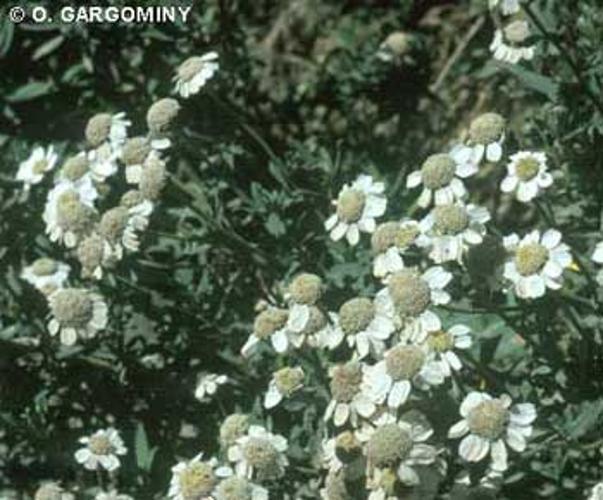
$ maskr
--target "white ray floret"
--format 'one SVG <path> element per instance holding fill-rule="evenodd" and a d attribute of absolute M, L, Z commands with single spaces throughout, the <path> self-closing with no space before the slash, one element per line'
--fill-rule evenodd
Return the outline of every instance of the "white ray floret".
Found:
<path fill-rule="evenodd" d="M 21 162 L 16 177 L 17 180 L 23 182 L 25 189 L 29 189 L 32 185 L 40 183 L 43 179 L 45 174 L 49 171 L 53 169 L 57 162 L 58 156 L 55 152 L 53 146 L 49 146 L 48 148 L 36 147 L 25 161 Z"/>
<path fill-rule="evenodd" d="M 219 70 L 218 56 L 217 52 L 212 51 L 200 56 L 195 56 L 191 57 L 185 61 L 178 67 L 176 76 L 174 78 L 176 92 L 182 97 L 187 98 L 199 92 L 214 75 Z"/>
<path fill-rule="evenodd" d="M 119 457 L 126 454 L 127 450 L 117 430 L 111 427 L 104 429 L 100 429 L 90 436 L 80 438 L 80 443 L 86 445 L 75 453 L 75 458 L 78 463 L 82 464 L 86 469 L 95 470 L 102 468 L 110 472 L 115 470 L 120 467 L 121 463 Z"/>

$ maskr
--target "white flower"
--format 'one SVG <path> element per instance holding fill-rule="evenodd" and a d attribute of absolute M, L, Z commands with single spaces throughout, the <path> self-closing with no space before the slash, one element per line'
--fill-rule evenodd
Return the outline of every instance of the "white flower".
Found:
<path fill-rule="evenodd" d="M 44 177 L 45 173 L 53 169 L 58 159 L 58 155 L 54 151 L 53 147 L 49 146 L 46 150 L 42 147 L 36 147 L 32 152 L 28 159 L 20 163 L 16 178 L 19 181 L 23 181 L 25 189 L 29 189 L 34 184 L 41 182 Z"/>
<path fill-rule="evenodd" d="M 174 77 L 175 83 L 175 89 L 182 97 L 187 98 L 192 95 L 197 94 L 214 75 L 219 70 L 218 55 L 216 52 L 212 51 L 200 56 L 191 57 L 185 61 L 178 67 L 176 76 Z"/>
<path fill-rule="evenodd" d="M 241 349 L 241 354 L 245 357 L 249 355 L 260 341 L 269 339 L 276 352 L 281 353 L 287 350 L 289 343 L 289 337 L 294 333 L 290 330 L 288 310 L 270 306 L 258 314 L 255 319 L 253 332 L 249 337 Z M 307 321 L 307 317 L 302 317 L 300 320 Z"/>
<path fill-rule="evenodd" d="M 44 294 L 50 294 L 63 286 L 68 278 L 71 269 L 69 265 L 49 258 L 39 258 L 30 265 L 24 268 L 21 274 L 21 278 L 28 282 Z"/>
<path fill-rule="evenodd" d="M 450 377 L 453 370 L 458 372 L 462 367 L 462 363 L 453 349 L 465 350 L 472 346 L 470 330 L 466 325 L 456 325 L 446 330 L 440 329 L 430 332 L 425 340 L 425 344 L 428 349 L 428 359 L 433 359 L 441 362 L 434 367 L 441 369 L 443 377 Z"/>
<path fill-rule="evenodd" d="M 92 184 L 86 183 L 76 187 L 70 182 L 59 182 L 53 189 L 49 191 L 43 215 L 43 219 L 46 224 L 46 232 L 53 242 L 59 241 L 69 248 L 74 247 L 82 237 L 89 233 L 96 219 L 96 212 L 93 204 L 98 194 Z"/>
<path fill-rule="evenodd" d="M 530 35 L 529 26 L 528 22 L 524 20 L 517 20 L 510 23 L 502 29 L 496 29 L 494 38 L 489 48 L 495 59 L 512 64 L 516 64 L 522 60 L 529 60 L 533 59 L 535 51 L 535 45 L 525 46 L 522 45 Z"/>
<path fill-rule="evenodd" d="M 128 141 L 122 152 L 121 158 L 126 164 L 125 172 L 127 184 L 139 185 L 144 176 L 145 171 L 150 165 L 161 164 L 165 166 L 165 162 L 161 159 L 161 152 L 171 146 L 169 139 L 147 141 L 144 137 L 145 145 L 137 145 L 141 148 L 135 152 L 136 154 L 129 157 L 125 156 L 128 152 L 133 152 L 126 149 L 139 138 L 134 138 Z"/>
<path fill-rule="evenodd" d="M 406 402 L 411 392 L 413 384 L 422 389 L 426 389 L 431 385 L 440 385 L 444 380 L 443 370 L 438 366 L 440 362 L 428 360 L 426 348 L 415 345 L 407 345 L 402 343 L 393 347 L 385 353 L 384 358 L 375 365 L 367 368 L 363 382 L 363 387 L 374 403 L 381 404 L 387 402 L 388 407 L 394 409 L 398 408 Z"/>
<path fill-rule="evenodd" d="M 268 490 L 249 481 L 245 478 L 233 475 L 222 480 L 216 488 L 212 498 L 216 500 L 268 500 L 269 496 Z"/>
<path fill-rule="evenodd" d="M 389 471 L 393 473 L 394 482 L 398 481 L 405 486 L 417 486 L 421 480 L 413 467 L 419 465 L 428 465 L 435 462 L 437 455 L 436 449 L 432 446 L 424 443 L 433 433 L 432 428 L 402 420 L 398 420 L 394 414 L 384 413 L 371 424 L 365 425 L 357 434 L 359 440 L 365 444 L 365 454 L 367 458 L 367 486 L 372 490 L 377 491 L 385 487 L 383 475 Z"/>
<path fill-rule="evenodd" d="M 46 482 L 39 487 L 35 493 L 33 500 L 75 500 L 75 496 L 70 493 L 65 491 L 61 486 L 56 483 L 52 482 Z"/>
<path fill-rule="evenodd" d="M 457 162 L 477 166 L 485 156 L 486 160 L 490 162 L 497 162 L 501 159 L 503 151 L 502 147 L 505 137 L 506 120 L 500 115 L 492 112 L 481 114 L 470 123 L 468 143 L 464 145 L 458 145 L 450 152 Z"/>
<path fill-rule="evenodd" d="M 325 229 L 330 232 L 330 236 L 335 242 L 346 236 L 348 243 L 353 246 L 359 242 L 360 231 L 372 233 L 376 226 L 375 219 L 383 215 L 386 209 L 387 201 L 383 195 L 384 184 L 380 182 L 374 182 L 371 176 L 361 175 L 351 185 L 345 184 L 340 192 L 337 200 L 333 201 L 336 211 L 325 223 Z"/>
<path fill-rule="evenodd" d="M 202 461 L 202 452 L 189 461 L 183 461 L 172 467 L 172 477 L 167 497 L 174 500 L 213 500 L 212 492 L 221 478 L 231 476 L 232 470 L 228 467 L 219 465 L 217 459 L 213 458 L 206 461 Z"/>
<path fill-rule="evenodd" d="M 295 392 L 303 387 L 305 377 L 305 373 L 301 367 L 285 367 L 275 372 L 274 372 L 267 391 L 264 398 L 264 406 L 267 410 L 273 408 L 279 404 L 283 398 L 289 398 Z"/>
<path fill-rule="evenodd" d="M 153 203 L 145 200 L 140 203 L 130 207 L 118 206 L 106 211 L 101 218 L 98 229 L 99 234 L 103 239 L 105 243 L 105 259 L 115 261 L 122 260 L 124 248 L 132 252 L 138 251 L 140 243 L 138 233 L 143 231 L 147 228 L 149 221 L 149 217 L 153 210 Z"/>
<path fill-rule="evenodd" d="M 460 178 L 465 178 L 477 173 L 477 165 L 467 162 L 457 162 L 456 157 L 446 153 L 430 155 L 422 165 L 421 169 L 413 172 L 408 176 L 406 184 L 407 188 L 413 188 L 423 184 L 423 190 L 417 202 L 420 207 L 427 208 L 433 201 L 436 205 L 449 204 L 462 199 L 466 196 L 467 192 Z"/>
<path fill-rule="evenodd" d="M 117 159 L 120 157 L 121 147 L 116 149 L 109 143 L 104 143 L 98 147 L 87 152 L 87 158 L 90 164 L 90 169 L 93 179 L 98 182 L 104 182 L 109 177 L 117 173 L 118 169 Z"/>
<path fill-rule="evenodd" d="M 93 148 L 97 148 L 106 143 L 110 144 L 112 149 L 117 149 L 123 144 L 127 137 L 127 129 L 132 123 L 124 117 L 126 116 L 124 112 L 120 112 L 112 115 L 108 113 L 100 113 L 95 115 L 88 121 L 85 132 L 86 139 Z"/>
<path fill-rule="evenodd" d="M 492 9 L 499 7 L 503 15 L 508 16 L 519 12 L 520 8 L 520 0 L 489 0 L 489 8 Z"/>
<path fill-rule="evenodd" d="M 588 499 L 589 500 L 603 500 L 603 481 L 595 485 L 592 490 L 591 494 Z"/>
<path fill-rule="evenodd" d="M 541 237 L 540 231 L 536 230 L 529 233 L 520 241 L 518 235 L 513 234 L 503 239 L 503 243 L 508 252 L 512 253 L 512 258 L 505 263 L 504 277 L 513 283 L 516 294 L 522 298 L 537 298 L 543 296 L 547 288 L 554 290 L 560 289 L 562 285 L 562 276 L 563 270 L 571 265 L 572 259 L 569 247 L 561 241 L 561 232 L 549 228 Z"/>
<path fill-rule="evenodd" d="M 66 345 L 73 345 L 79 337 L 86 339 L 94 337 L 97 332 L 105 329 L 108 319 L 108 309 L 103 297 L 86 289 L 76 288 L 60 288 L 47 297 L 52 316 L 48 324 L 49 333 L 54 336 L 59 332 L 61 342 Z"/>
<path fill-rule="evenodd" d="M 378 292 L 375 300 L 387 316 L 393 319 L 397 327 L 403 327 L 403 339 L 408 339 L 414 342 L 422 342 L 427 332 L 441 328 L 441 322 L 438 316 L 431 310 L 432 306 L 447 304 L 450 300 L 450 296 L 444 289 L 452 279 L 452 275 L 439 266 L 428 268 L 422 275 L 416 268 L 407 268 L 391 275 L 386 280 L 387 286 Z"/>
<path fill-rule="evenodd" d="M 461 202 L 437 206 L 421 221 L 420 225 L 426 241 L 425 245 L 430 247 L 429 257 L 437 264 L 456 260 L 461 265 L 463 256 L 470 246 L 480 244 L 486 232 L 485 223 L 490 220 L 490 215 L 486 207 L 479 207 L 473 204 L 465 205 Z"/>
<path fill-rule="evenodd" d="M 345 337 L 349 346 L 355 349 L 359 359 L 365 358 L 370 352 L 376 357 L 384 351 L 385 342 L 395 330 L 394 322 L 387 314 L 380 302 L 376 302 L 364 297 L 358 297 L 349 300 L 343 304 L 335 318 L 336 324 L 333 338 L 340 341 Z M 336 347 L 334 342 L 330 347 Z"/>
<path fill-rule="evenodd" d="M 599 242 L 596 246 L 591 258 L 594 262 L 599 264 L 603 264 L 603 242 Z M 603 286 L 603 270 L 598 272 L 596 279 L 598 283 Z"/>
<path fill-rule="evenodd" d="M 478 392 L 470 392 L 460 406 L 460 413 L 463 419 L 451 427 L 448 434 L 449 438 L 455 439 L 467 435 L 461 442 L 459 448 L 459 453 L 461 457 L 470 462 L 479 462 L 490 453 L 492 470 L 501 472 L 507 469 L 507 451 L 505 443 L 514 450 L 518 452 L 524 451 L 526 447 L 526 438 L 532 434 L 532 424 L 536 417 L 536 411 L 533 405 L 529 403 L 519 404 L 511 406 L 512 402 L 509 396 L 504 395 L 496 400 L 486 393 Z"/>
<path fill-rule="evenodd" d="M 99 466 L 109 471 L 116 470 L 121 464 L 118 455 L 125 455 L 127 450 L 123 442 L 116 429 L 111 427 L 96 431 L 93 435 L 80 438 L 79 442 L 87 446 L 78 450 L 75 454 L 75 458 L 78 463 L 83 464 L 86 469 L 93 470 L 99 469 Z"/>
<path fill-rule="evenodd" d="M 368 395 L 364 393 L 362 385 L 363 375 L 367 367 L 360 362 L 351 361 L 345 364 L 338 365 L 330 368 L 329 373 L 331 379 L 330 384 L 331 399 L 325 411 L 324 420 L 328 422 L 332 417 L 334 425 L 341 428 L 349 419 L 355 428 L 358 424 L 358 416 L 368 418 L 373 414 L 376 408 Z"/>
<path fill-rule="evenodd" d="M 227 383 L 229 378 L 225 375 L 221 375 L 210 373 L 205 373 L 200 375 L 194 395 L 196 399 L 202 402 L 206 402 L 210 400 L 212 396 L 216 393 L 219 386 Z"/>
<path fill-rule="evenodd" d="M 261 426 L 251 424 L 247 434 L 237 439 L 236 443 L 228 448 L 227 456 L 229 461 L 235 463 L 235 471 L 237 475 L 250 479 L 255 478 L 261 480 L 281 478 L 289 461 L 286 455 L 288 446 L 287 439 L 283 436 L 271 433 Z"/>
<path fill-rule="evenodd" d="M 322 443 L 322 466 L 332 472 L 337 472 L 343 468 L 345 463 L 349 463 L 362 456 L 361 444 L 356 435 L 356 431 L 346 430 L 329 439 L 324 439 Z"/>
<path fill-rule="evenodd" d="M 373 252 L 375 255 L 373 262 L 373 275 L 378 278 L 383 278 L 392 273 L 400 270 L 404 268 L 403 254 L 413 243 L 420 244 L 420 227 L 417 221 L 410 220 L 399 222 L 386 222 L 377 226 L 371 238 L 371 244 Z"/>
<path fill-rule="evenodd" d="M 510 161 L 507 167 L 508 172 L 501 184 L 501 190 L 507 193 L 515 191 L 517 199 L 522 202 L 528 202 L 535 198 L 538 194 L 539 190 L 549 188 L 553 182 L 553 178 L 547 170 L 547 162 L 546 155 L 541 152 L 535 152 L 521 151 L 510 156 Z"/>
<path fill-rule="evenodd" d="M 94 500 L 134 500 L 133 497 L 126 494 L 121 494 L 116 491 L 118 490 L 113 490 L 106 492 L 100 492 L 96 495 Z"/>

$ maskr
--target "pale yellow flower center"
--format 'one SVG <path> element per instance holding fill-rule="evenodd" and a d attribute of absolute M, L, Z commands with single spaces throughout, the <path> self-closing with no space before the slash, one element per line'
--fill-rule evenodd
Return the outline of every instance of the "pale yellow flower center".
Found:
<path fill-rule="evenodd" d="M 274 378 L 276 386 L 279 392 L 288 397 L 302 386 L 304 379 L 304 371 L 300 368 L 295 368 L 285 367 L 274 373 Z"/>
<path fill-rule="evenodd" d="M 111 209 L 104 213 L 100 221 L 99 228 L 99 233 L 109 241 L 113 243 L 119 241 L 123 234 L 129 219 L 128 209 L 124 207 L 119 206 Z"/>
<path fill-rule="evenodd" d="M 294 302 L 301 304 L 315 304 L 320 298 L 322 294 L 323 286 L 321 278 L 314 274 L 306 273 L 302 273 L 292 280 L 288 288 L 289 293 Z"/>
<path fill-rule="evenodd" d="M 247 462 L 252 466 L 267 471 L 271 468 L 276 467 L 278 463 L 279 453 L 272 443 L 267 438 L 251 437 L 243 447 L 243 454 Z"/>
<path fill-rule="evenodd" d="M 108 437 L 104 435 L 93 435 L 89 441 L 88 446 L 91 452 L 97 455 L 108 455 L 112 452 L 113 448 L 111 443 Z"/>
<path fill-rule="evenodd" d="M 393 247 L 404 249 L 411 245 L 415 240 L 419 233 L 417 227 L 413 225 L 402 225 L 397 222 L 386 222 L 378 226 L 372 235 L 371 239 L 372 249 L 375 254 L 380 254 Z"/>
<path fill-rule="evenodd" d="M 186 60 L 179 66 L 177 70 L 177 74 L 178 78 L 186 82 L 190 81 L 193 78 L 202 70 L 205 64 L 201 57 L 194 56 Z"/>
<path fill-rule="evenodd" d="M 452 349 L 454 346 L 454 339 L 453 335 L 446 331 L 442 330 L 438 330 L 429 333 L 427 340 L 429 347 L 433 350 L 439 353 L 445 352 Z"/>
<path fill-rule="evenodd" d="M 547 261 L 549 256 L 549 252 L 547 248 L 538 243 L 531 243 L 519 247 L 516 252 L 515 257 L 516 268 L 520 275 L 525 276 L 529 276 L 538 273 L 543 268 Z"/>
<path fill-rule="evenodd" d="M 366 195 L 361 191 L 353 189 L 345 189 L 339 196 L 337 202 L 337 215 L 340 220 L 347 223 L 353 223 L 359 221 L 363 213 L 366 201 Z"/>
<path fill-rule="evenodd" d="M 64 230 L 76 233 L 84 233 L 89 230 L 94 220 L 94 210 L 80 201 L 78 194 L 72 191 L 69 191 L 62 194 L 57 201 L 56 210 L 57 208 L 57 224 Z"/>
<path fill-rule="evenodd" d="M 509 419 L 509 412 L 502 404 L 499 400 L 494 399 L 482 402 L 471 411 L 468 416 L 468 424 L 472 433 L 484 438 L 494 440 L 501 436 Z"/>
<path fill-rule="evenodd" d="M 43 159 L 38 160 L 33 164 L 32 169 L 33 173 L 37 175 L 39 175 L 44 174 L 46 170 L 48 167 L 48 162 L 45 158 L 41 158 Z"/>
<path fill-rule="evenodd" d="M 362 373 L 360 365 L 356 363 L 349 363 L 344 365 L 340 365 L 334 368 L 331 375 L 330 387 L 332 398 L 336 401 L 342 403 L 348 403 L 355 397 L 359 390 L 362 379 Z"/>
<path fill-rule="evenodd" d="M 399 56 L 403 55 L 408 52 L 410 45 L 410 39 L 409 35 L 405 33 L 400 31 L 401 32 L 395 32 L 390 34 L 383 43 L 383 46 L 386 47 L 390 50 L 396 55 Z"/>
<path fill-rule="evenodd" d="M 413 445 L 412 439 L 408 432 L 401 428 L 396 423 L 386 424 L 376 429 L 369 441 L 368 446 L 368 458 L 371 464 L 376 467 L 383 467 L 396 464 L 408 457 Z"/>
<path fill-rule="evenodd" d="M 532 180 L 538 173 L 540 168 L 540 164 L 537 159 L 531 156 L 527 156 L 519 160 L 516 165 L 516 173 L 518 178 L 522 181 L 526 182 Z"/>
<path fill-rule="evenodd" d="M 252 500 L 252 494 L 251 487 L 246 479 L 236 476 L 232 476 L 223 480 L 218 486 L 216 492 L 216 500 Z"/>
<path fill-rule="evenodd" d="M 220 440 L 223 446 L 229 446 L 235 443 L 237 439 L 243 436 L 249 428 L 249 419 L 248 415 L 242 414 L 232 414 L 225 419 L 220 428 Z"/>
<path fill-rule="evenodd" d="M 420 347 L 413 345 L 402 345 L 391 348 L 385 355 L 385 361 L 387 373 L 396 381 L 405 380 L 409 380 L 419 373 L 425 361 L 425 354 Z"/>
<path fill-rule="evenodd" d="M 149 109 L 146 117 L 149 130 L 156 134 L 166 131 L 177 116 L 181 108 L 179 103 L 175 99 L 169 98 L 163 98 L 152 105 Z"/>
<path fill-rule="evenodd" d="M 71 181 L 75 181 L 81 178 L 88 171 L 89 163 L 87 159 L 84 155 L 78 155 L 68 159 L 65 163 L 62 168 L 62 173 L 64 177 Z"/>
<path fill-rule="evenodd" d="M 58 269 L 58 263 L 52 259 L 48 258 L 40 258 L 35 261 L 32 265 L 32 269 L 33 273 L 37 276 L 48 276 L 54 274 Z"/>
<path fill-rule="evenodd" d="M 79 261 L 86 270 L 93 270 L 101 264 L 104 251 L 104 247 L 102 239 L 96 235 L 92 235 L 81 241 L 77 249 L 77 256 Z"/>
<path fill-rule="evenodd" d="M 371 323 L 375 316 L 375 307 L 372 301 L 367 298 L 355 298 L 348 301 L 342 305 L 339 311 L 339 322 L 342 329 L 346 334 L 351 335 L 364 331 Z"/>
<path fill-rule="evenodd" d="M 388 285 L 389 293 L 399 313 L 410 316 L 417 316 L 426 310 L 431 303 L 431 290 L 428 284 L 420 276 L 416 270 L 412 269 L 406 269 L 391 275 Z"/>
<path fill-rule="evenodd" d="M 50 305 L 54 317 L 65 327 L 83 328 L 91 321 L 93 314 L 93 302 L 89 295 L 85 290 L 73 288 L 66 288 L 56 292 L 51 298 Z"/>
<path fill-rule="evenodd" d="M 503 117 L 496 113 L 485 113 L 476 118 L 470 125 L 469 136 L 472 142 L 476 144 L 483 144 L 485 145 L 496 142 L 500 139 L 504 131 L 506 123 Z"/>
<path fill-rule="evenodd" d="M 145 199 L 140 190 L 133 189 L 128 191 L 121 197 L 120 201 L 120 205 L 126 208 L 131 208 L 136 206 L 143 202 Z"/>
<path fill-rule="evenodd" d="M 144 171 L 138 186 L 143 197 L 150 200 L 154 200 L 158 198 L 161 192 L 165 186 L 167 181 L 167 171 L 164 162 L 159 159 L 151 156 L 146 162 Z"/>
<path fill-rule="evenodd" d="M 87 124 L 85 132 L 86 138 L 90 144 L 94 147 L 98 146 L 108 138 L 111 129 L 112 119 L 112 115 L 105 113 L 100 113 L 91 118 Z"/>
<path fill-rule="evenodd" d="M 458 205 L 451 204 L 438 206 L 433 209 L 434 223 L 435 230 L 444 235 L 456 235 L 463 232 L 469 226 L 469 217 L 465 208 Z"/>
<path fill-rule="evenodd" d="M 427 159 L 423 164 L 421 171 L 423 184 L 427 188 L 433 190 L 439 189 L 450 184 L 454 177 L 456 168 L 456 164 L 448 154 L 434 154 L 427 158 Z"/>
<path fill-rule="evenodd" d="M 201 497 L 210 494 L 216 484 L 217 480 L 211 465 L 205 462 L 195 462 L 188 465 L 179 475 L 179 479 L 180 491 L 183 497 L 187 500 L 197 500 Z"/>
<path fill-rule="evenodd" d="M 517 20 L 508 24 L 504 29 L 505 38 L 514 44 L 521 45 L 530 35 L 530 31 L 528 22 L 524 20 Z"/>
<path fill-rule="evenodd" d="M 254 324 L 254 333 L 259 339 L 264 339 L 268 337 L 285 326 L 288 318 L 288 311 L 281 309 L 271 308 L 261 312 L 256 318 Z"/>
<path fill-rule="evenodd" d="M 122 161 L 127 165 L 139 165 L 143 163 L 151 151 L 151 147 L 146 137 L 134 137 L 127 140 L 122 148 L 121 157 Z"/>
<path fill-rule="evenodd" d="M 360 444 L 352 431 L 345 431 L 336 436 L 335 449 L 336 455 L 342 462 L 347 463 L 353 460 L 359 456 L 361 452 Z"/>

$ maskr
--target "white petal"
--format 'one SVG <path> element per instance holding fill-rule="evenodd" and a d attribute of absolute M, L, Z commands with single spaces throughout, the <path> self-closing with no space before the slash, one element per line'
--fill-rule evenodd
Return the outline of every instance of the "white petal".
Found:
<path fill-rule="evenodd" d="M 466 419 L 462 419 L 451 427 L 448 432 L 448 438 L 455 439 L 465 435 L 469 432 L 469 428 L 468 423 Z"/>
<path fill-rule="evenodd" d="M 470 434 L 461 441 L 459 448 L 459 455 L 466 460 L 470 462 L 477 462 L 483 459 L 489 453 L 490 446 L 488 441 L 476 435 Z"/>
<path fill-rule="evenodd" d="M 507 451 L 503 439 L 499 439 L 491 444 L 492 469 L 498 472 L 503 472 L 508 468 L 507 459 Z"/>

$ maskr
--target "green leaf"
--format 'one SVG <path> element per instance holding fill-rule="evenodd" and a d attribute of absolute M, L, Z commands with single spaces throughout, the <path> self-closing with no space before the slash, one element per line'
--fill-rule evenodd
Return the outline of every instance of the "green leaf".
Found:
<path fill-rule="evenodd" d="M 14 36 L 14 24 L 7 19 L 9 18 L 5 18 L 4 22 L 2 23 L 2 27 L 0 31 L 0 58 L 6 55 L 10 49 Z"/>
<path fill-rule="evenodd" d="M 135 451 L 136 461 L 139 468 L 146 471 L 150 470 L 156 450 L 156 448 L 151 449 L 149 446 L 148 440 L 144 426 L 141 422 L 139 422 L 136 429 L 135 436 Z"/>
<path fill-rule="evenodd" d="M 32 60 L 36 61 L 50 54 L 58 48 L 63 43 L 65 39 L 62 35 L 58 35 L 44 43 L 37 48 L 32 56 Z"/>
<path fill-rule="evenodd" d="M 268 217 L 267 222 L 266 220 L 265 226 L 268 232 L 272 235 L 277 237 L 285 234 L 286 230 L 285 226 L 280 217 L 275 213 L 271 213 Z"/>
<path fill-rule="evenodd" d="M 505 63 L 496 63 L 497 65 L 511 73 L 515 76 L 526 86 L 546 96 L 551 100 L 555 100 L 559 89 L 558 85 L 550 78 L 525 68 L 520 65 L 516 65 Z"/>
<path fill-rule="evenodd" d="M 13 103 L 20 102 L 29 101 L 48 94 L 53 90 L 53 83 L 50 81 L 44 82 L 38 81 L 34 81 L 20 87 L 10 94 L 6 96 L 6 100 Z"/>

